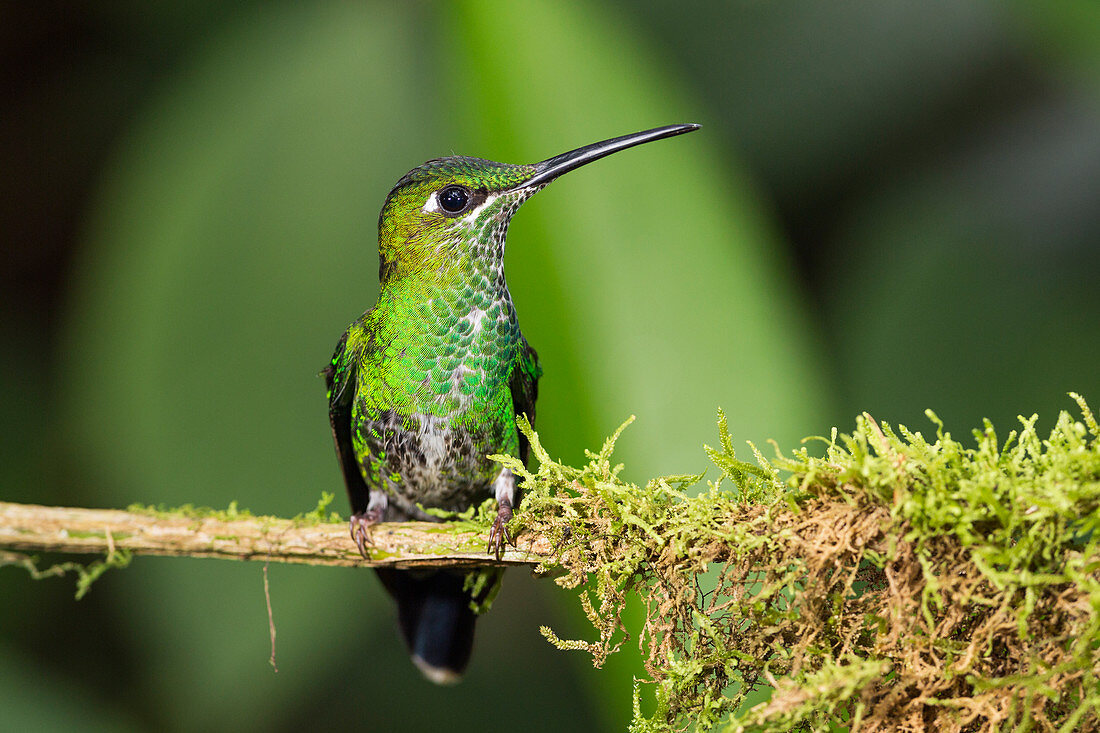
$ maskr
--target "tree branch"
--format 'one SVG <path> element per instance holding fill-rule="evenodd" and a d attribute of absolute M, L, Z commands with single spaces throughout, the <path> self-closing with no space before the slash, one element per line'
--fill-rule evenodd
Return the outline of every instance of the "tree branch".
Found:
<path fill-rule="evenodd" d="M 517 548 L 507 550 L 499 561 L 487 553 L 487 532 L 466 530 L 466 525 L 425 522 L 385 523 L 375 526 L 369 560 L 362 557 L 350 537 L 347 524 L 285 519 L 267 516 L 226 516 L 225 511 L 191 516 L 181 512 L 150 512 L 54 507 L 0 502 L 0 550 L 106 555 L 112 550 L 125 549 L 135 554 L 202 557 L 334 566 L 409 567 L 468 567 L 494 565 L 538 564 L 550 554 L 550 544 L 544 537 L 519 538 Z"/>

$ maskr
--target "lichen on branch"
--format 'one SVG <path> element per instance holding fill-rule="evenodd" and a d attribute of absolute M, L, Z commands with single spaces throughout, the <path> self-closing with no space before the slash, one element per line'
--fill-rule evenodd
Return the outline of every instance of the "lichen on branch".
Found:
<path fill-rule="evenodd" d="M 755 464 L 739 461 L 721 413 L 718 448 L 705 449 L 721 473 L 700 491 L 688 492 L 701 476 L 669 476 L 638 486 L 622 481 L 611 454 L 623 425 L 581 469 L 553 462 L 528 424 L 523 425 L 539 465 L 531 472 L 507 456 L 497 458 L 525 479 L 524 507 L 512 529 L 547 537 L 557 552 L 542 568 L 559 572 L 558 584 L 580 590 L 580 601 L 596 632 L 590 640 L 561 640 L 548 628 L 542 633 L 559 648 L 587 650 L 598 667 L 632 635 L 640 646 L 653 693 L 649 715 L 637 695 L 632 730 L 711 729 L 720 724 L 733 731 L 824 730 L 839 722 L 855 730 L 1086 730 L 1100 725 L 1100 426 L 1083 399 L 1073 394 L 1082 415 L 1079 422 L 1063 411 L 1047 439 L 1039 438 L 1034 415 L 1001 441 L 990 423 L 973 432 L 974 448 L 955 440 L 932 412 L 935 439 L 861 415 L 851 435 L 833 432 L 819 457 L 806 447 L 768 462 L 753 446 Z M 622 614 L 631 593 L 641 597 L 647 612 L 641 629 L 628 629 Z M 741 711 L 747 692 L 764 682 L 775 688 L 769 701 Z"/>

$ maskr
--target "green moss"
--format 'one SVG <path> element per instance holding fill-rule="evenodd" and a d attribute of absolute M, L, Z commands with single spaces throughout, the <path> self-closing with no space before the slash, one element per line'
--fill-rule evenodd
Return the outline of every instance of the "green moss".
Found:
<path fill-rule="evenodd" d="M 183 518 L 196 520 L 211 519 L 222 521 L 231 521 L 255 518 L 271 521 L 283 521 L 276 517 L 255 515 L 248 510 L 239 507 L 237 500 L 232 500 L 226 509 L 216 509 L 209 507 L 197 507 L 191 504 L 186 504 L 176 507 L 169 507 L 163 504 L 157 505 L 132 504 L 126 507 L 126 511 L 164 519 L 174 519 Z M 335 493 L 323 491 L 316 505 L 312 510 L 298 514 L 289 520 L 297 526 L 307 526 L 328 523 L 339 523 L 347 521 L 336 512 L 328 510 L 335 498 Z"/>
<path fill-rule="evenodd" d="M 335 493 L 323 491 L 313 511 L 297 515 L 291 519 L 298 526 L 309 526 L 321 524 L 337 524 L 346 521 L 336 512 L 328 510 L 335 498 Z"/>
<path fill-rule="evenodd" d="M 456 531 L 481 531 L 486 523 L 490 524 L 495 519 L 497 511 L 495 499 L 489 498 L 478 505 L 472 506 L 461 512 L 454 512 L 432 507 L 426 507 L 418 504 L 419 508 L 429 515 L 445 521 L 447 526 L 454 528 L 461 528 Z"/>
<path fill-rule="evenodd" d="M 144 505 L 137 502 L 126 507 L 126 511 L 164 519 L 181 518 L 199 520 L 211 518 L 223 521 L 231 521 L 253 517 L 252 513 L 247 510 L 239 508 L 237 500 L 232 500 L 226 509 L 222 510 L 205 507 L 196 507 L 191 504 L 185 504 L 178 507 L 169 507 L 163 504 L 157 505 Z"/>
<path fill-rule="evenodd" d="M 841 720 L 854 728 L 972 730 L 1081 729 L 1100 726 L 1100 428 L 1085 401 L 1075 394 L 1081 420 L 1062 412 L 1048 438 L 1039 438 L 1034 415 L 1002 440 L 988 422 L 973 432 L 974 446 L 962 445 L 930 411 L 935 438 L 860 416 L 851 434 L 831 433 L 819 455 L 805 447 L 769 461 L 750 443 L 755 463 L 739 461 L 721 412 L 718 447 L 704 449 L 721 474 L 690 494 L 687 489 L 702 480 L 698 475 L 666 476 L 639 486 L 622 481 L 611 454 L 624 424 L 581 469 L 553 462 L 524 422 L 538 466 L 533 472 L 506 456 L 495 457 L 524 479 L 525 500 L 510 529 L 547 535 L 559 550 L 541 569 L 561 572 L 557 583 L 575 589 L 596 634 L 589 640 L 561 640 L 547 628 L 543 634 L 558 648 L 587 651 L 599 666 L 628 636 L 641 640 L 650 682 L 637 688 L 633 731 L 724 727 L 740 731 L 827 730 Z M 641 629 L 627 629 L 622 612 L 630 594 L 639 595 L 648 612 Z M 741 711 L 747 693 L 768 679 L 776 687 L 769 702 Z"/>
<path fill-rule="evenodd" d="M 11 552 L 0 552 L 0 566 L 11 565 L 22 567 L 36 580 L 52 577 L 62 576 L 70 572 L 77 573 L 77 581 L 75 597 L 78 601 L 83 598 L 91 588 L 92 584 L 102 576 L 108 569 L 127 567 L 133 556 L 127 549 L 113 549 L 103 558 L 92 562 L 86 565 L 75 562 L 56 563 L 44 569 L 38 568 L 38 558 Z"/>

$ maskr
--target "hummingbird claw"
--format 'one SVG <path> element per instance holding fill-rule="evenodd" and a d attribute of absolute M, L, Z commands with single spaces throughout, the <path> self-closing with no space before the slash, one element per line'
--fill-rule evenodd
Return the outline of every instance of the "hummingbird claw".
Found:
<path fill-rule="evenodd" d="M 513 517 L 512 503 L 506 499 L 501 499 L 498 503 L 498 513 L 490 531 L 487 552 L 494 555 L 497 560 L 501 559 L 506 544 L 511 544 L 514 548 L 516 544 L 507 529 L 507 524 Z"/>
<path fill-rule="evenodd" d="M 356 544 L 361 555 L 366 559 L 370 558 L 368 546 L 372 544 L 371 533 L 371 527 L 381 521 L 383 513 L 382 508 L 375 508 L 359 513 L 353 514 L 349 521 L 349 525 L 351 537 Z"/>

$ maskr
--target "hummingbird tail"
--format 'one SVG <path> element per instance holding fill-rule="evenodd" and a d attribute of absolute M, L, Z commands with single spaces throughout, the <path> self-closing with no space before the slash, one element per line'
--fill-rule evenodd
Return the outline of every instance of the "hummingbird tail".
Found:
<path fill-rule="evenodd" d="M 470 658 L 473 643 L 476 615 L 470 607 L 471 597 L 469 592 L 463 589 L 465 575 L 442 571 L 425 572 L 410 570 L 376 569 L 376 573 L 397 604 L 399 625 L 413 662 L 427 679 L 437 684 L 453 684 L 459 682 Z"/>

